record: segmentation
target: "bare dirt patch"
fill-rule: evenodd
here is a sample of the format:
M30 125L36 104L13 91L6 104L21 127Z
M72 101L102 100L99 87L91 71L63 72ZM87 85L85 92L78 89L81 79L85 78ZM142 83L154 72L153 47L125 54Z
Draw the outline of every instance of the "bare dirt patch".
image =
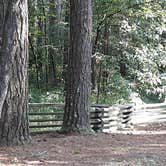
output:
M56 133L50 133L52 134L40 135L34 136L32 143L28 145L9 147L0 147L0 166L7 165L15 166L18 165L42 165L65 166L117 166L166 166L166 134L154 135L156 134L150 135L151 134L145 135L123 134L99 133L92 135L84 135L72 134L64 135ZM145 127L146 130L157 128L157 131L161 127L155 124L149 127L151 128ZM166 125L166 124L162 124L162 130Z

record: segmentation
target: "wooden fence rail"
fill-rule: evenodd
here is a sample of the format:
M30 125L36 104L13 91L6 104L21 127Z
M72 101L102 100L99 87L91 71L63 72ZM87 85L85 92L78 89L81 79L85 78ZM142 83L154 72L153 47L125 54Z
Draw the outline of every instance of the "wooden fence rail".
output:
M131 117L131 123L134 124L138 125L139 124L143 124L162 122L166 121L166 103L159 103L155 104L142 104L141 106L137 106L135 107L135 111L133 113Z
M62 127L64 110L64 103L29 103L29 109L30 107L29 116L30 127L31 133L42 133L51 131L58 130ZM95 105L91 105L90 117L91 119L91 127L97 131L107 127L105 125L109 123L108 121L103 121L103 119L109 117L105 115L102 114L109 112L108 111L104 111L103 108L108 108L108 106L107 105L103 105L93 104Z
M64 103L29 103L29 109L30 107L29 116L30 127L31 133L42 133L51 131L58 130L62 127L64 110ZM108 105L92 104L91 107L90 114L91 126L93 130L98 131L110 131L110 129L117 128L118 125L119 127L119 124L127 124L130 120L130 116L132 112L132 106L130 105L121 105L114 107L109 107Z
M60 107L58 108L64 108L65 104L63 103L29 103L29 106L32 107L58 107L56 108ZM91 104L91 107L94 108L106 108L111 107L109 105L101 104Z
M127 105L118 105L110 107L108 105L92 104L91 107L90 115L91 123L92 128L96 131L111 131L115 130L119 128L123 129L125 127L129 127L130 122L131 123L135 124L142 123L148 123L152 121L153 120L158 119L158 121L161 121L166 120L166 103L162 103L158 104L149 104L139 105L139 106L131 104ZM29 116L30 126L31 132L37 132L41 133L46 132L53 130L58 130L62 127L64 110L64 103L30 103L29 105L30 109ZM149 119L151 118L152 120Z

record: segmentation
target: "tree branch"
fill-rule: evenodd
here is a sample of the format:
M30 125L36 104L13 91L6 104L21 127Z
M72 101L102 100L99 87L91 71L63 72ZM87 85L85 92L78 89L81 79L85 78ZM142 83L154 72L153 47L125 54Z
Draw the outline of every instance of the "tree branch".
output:
M138 3L127 6L126 8L122 8L114 12L107 15L104 15L104 17L99 23L97 27L96 35L97 33L95 40L94 47L93 45L94 50L93 48L93 53L94 55L97 46L95 45L97 45L100 32L105 21L109 18L113 18L113 16L120 13L125 10L128 10L132 8L147 4L155 2L158 2L155 0L151 0L149 1L143 2L138 4Z

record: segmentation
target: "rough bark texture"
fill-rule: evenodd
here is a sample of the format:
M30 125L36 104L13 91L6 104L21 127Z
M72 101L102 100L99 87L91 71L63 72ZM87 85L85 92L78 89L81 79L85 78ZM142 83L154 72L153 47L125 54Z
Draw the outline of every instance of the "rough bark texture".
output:
M27 66L28 60L28 21L27 0L0 0L0 116L0 144L8 145L13 144L24 143L24 141L29 140L28 118L27 109L27 70L28 64Z
M62 130L68 131L89 132L90 130L89 111L89 107L90 103L89 102L91 82L91 61L92 47L91 43L92 31L92 13L91 0L70 0L70 51L68 69L68 75L67 90L66 101L64 121Z

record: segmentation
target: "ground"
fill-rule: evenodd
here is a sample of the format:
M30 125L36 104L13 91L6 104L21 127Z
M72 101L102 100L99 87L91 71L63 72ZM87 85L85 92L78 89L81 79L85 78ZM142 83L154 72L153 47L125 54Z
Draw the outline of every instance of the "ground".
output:
M33 140L31 144L27 145L10 147L0 147L0 166L8 165L11 166L33 165L37 165L70 166L166 166L166 135L165 131L166 123L158 123L156 124L151 124L147 126L143 126L137 127L137 131L145 131L137 134L132 134L132 132L125 132L128 134L114 133L99 133L91 135L80 135L72 133L73 134L64 135L56 133L53 133L42 135L33 136ZM155 131L163 131L158 133L152 132Z

